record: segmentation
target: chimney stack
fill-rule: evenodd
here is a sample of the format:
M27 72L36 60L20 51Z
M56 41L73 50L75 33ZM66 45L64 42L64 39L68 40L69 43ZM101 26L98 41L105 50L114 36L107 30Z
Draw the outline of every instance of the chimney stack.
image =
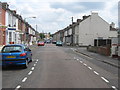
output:
M89 17L89 14L88 16L84 15L83 18L83 20Z
M113 22L109 25L113 28L115 28L115 23Z
M16 14L16 10L12 10L15 14Z
M77 22L81 22L81 19L77 19Z
M97 11L93 11L92 10L91 15L97 15L98 17L98 12Z
M3 8L8 9L9 5L8 6L7 2L3 2L2 5Z

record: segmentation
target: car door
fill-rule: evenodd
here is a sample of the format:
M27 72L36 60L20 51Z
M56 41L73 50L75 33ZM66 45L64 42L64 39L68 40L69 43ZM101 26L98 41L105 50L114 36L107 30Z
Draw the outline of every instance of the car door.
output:
M27 52L27 57L29 61L32 59L32 55L31 51L27 46L25 49L26 54Z

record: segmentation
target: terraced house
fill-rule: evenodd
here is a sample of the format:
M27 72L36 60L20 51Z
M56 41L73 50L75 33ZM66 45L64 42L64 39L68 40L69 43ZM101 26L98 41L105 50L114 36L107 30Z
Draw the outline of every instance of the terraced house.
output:
M9 9L9 5L6 3L1 3L0 6L1 4L0 15L1 15L0 18L0 26L1 24L0 32L1 30L0 35L0 45L13 44L26 44L31 45L39 39L38 34L40 32L38 32L27 22L23 19L21 15L17 14L17 11Z
M0 45L5 45L6 43L6 31L5 20L5 16L6 10L4 6L3 7L1 1L0 4Z
M99 16L97 12L91 12L91 15L85 16L82 17L82 19L78 19L76 20L78 21L74 22L65 28L63 30L64 35L63 36L63 42L65 45L69 45L86 46L96 46L94 47L101 46L112 46L112 51L114 51L116 47L113 46L112 45L115 38L117 38L118 35L117 30L119 30L115 28L115 24L113 22L110 24L101 17ZM53 37L54 37L58 38L56 40L60 39L59 32L61 31L59 31L55 33ZM113 53L114 55L114 52Z
M85 16L84 15L82 19L77 19L77 22L74 22L65 28L63 30L64 34L63 37L64 35L63 40L64 44L74 45L83 46L90 46L88 45L95 46L100 46L100 43L96 41L101 40L105 40L109 39L112 40L112 38L116 38L117 36L117 29L115 29L115 24L113 23L110 24L100 17L97 12L92 12L91 15ZM59 34L60 31L57 32L53 35L57 34L56 35L57 40L59 37L60 39Z

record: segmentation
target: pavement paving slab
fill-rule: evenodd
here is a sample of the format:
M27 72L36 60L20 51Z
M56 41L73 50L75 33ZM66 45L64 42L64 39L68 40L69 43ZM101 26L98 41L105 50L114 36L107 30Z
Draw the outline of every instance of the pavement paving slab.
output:
M103 62L111 65L115 67L116 67L120 68L120 67L119 61L120 62L118 59L110 57L111 56L106 56L96 53L87 51L87 50L88 49L84 48L80 47L82 48L78 48L77 47L76 52L78 52L82 54L95 59Z

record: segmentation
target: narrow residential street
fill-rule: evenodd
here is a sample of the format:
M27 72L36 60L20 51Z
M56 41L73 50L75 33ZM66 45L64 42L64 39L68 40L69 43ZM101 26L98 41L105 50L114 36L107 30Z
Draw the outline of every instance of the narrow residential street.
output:
M98 2L94 1L90 1L84 2L80 0L56 0L58 1L50 0L14 0L1 0L0 3L0 56L1 76L0 74L1 80L0 89L5 90L24 90L32 89L30 90L51 89L58 89L62 90L67 88L68 90L72 89L85 90L89 89L92 90L120 90L120 74L119 76L120 68L120 0L112 0L106 1L106 0Z
M115 67L102 62L98 61L93 58L88 57L82 54L78 53L74 51L74 48L68 47L60 47L56 46L53 44L47 44L44 46L39 46L41 47L35 46L30 47L32 51L33 55L33 62L28 65L30 66L26 69L22 69L18 67L11 67L3 70L3 85L2 83L3 88L18 88L16 89L23 88L113 88L113 90L118 90L115 88L118 88L118 68Z

